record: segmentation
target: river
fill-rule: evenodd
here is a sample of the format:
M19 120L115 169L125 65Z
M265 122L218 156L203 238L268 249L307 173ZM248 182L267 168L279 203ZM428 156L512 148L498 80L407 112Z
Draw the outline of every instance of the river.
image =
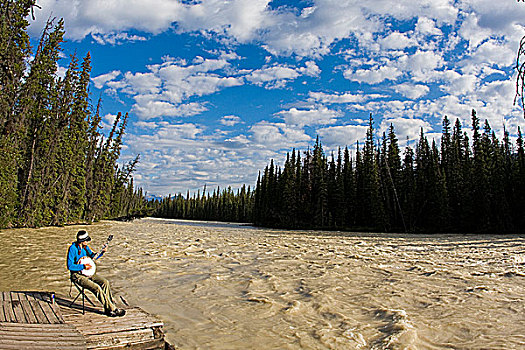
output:
M97 251L111 233L115 237L108 251L97 263L97 272L111 280L114 293L164 320L168 341L181 349L525 349L525 236L451 235L406 235L274 230L227 224L207 224L147 218L126 223L105 221L93 225L6 230L0 231L0 290L44 290L66 295L70 287L65 264L66 251L79 229L87 229L93 239L91 246Z

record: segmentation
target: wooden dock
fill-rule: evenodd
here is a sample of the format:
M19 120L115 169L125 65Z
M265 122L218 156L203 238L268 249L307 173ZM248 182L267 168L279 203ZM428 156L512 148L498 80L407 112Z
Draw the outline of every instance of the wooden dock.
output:
M104 315L102 307L85 306L85 314L82 313L82 301L77 301L71 305L72 299L47 292L0 292L0 349L109 349L113 350L120 349L170 349L169 344L165 341L162 329L163 325L161 321L137 307L127 307L125 316L113 318Z

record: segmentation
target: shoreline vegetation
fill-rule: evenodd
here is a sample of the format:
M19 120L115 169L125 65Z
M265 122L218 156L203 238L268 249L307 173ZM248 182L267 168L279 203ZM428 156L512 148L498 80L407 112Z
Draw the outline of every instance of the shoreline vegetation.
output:
M35 5L35 0L1 2L1 15L0 55L2 62L0 69L0 199L0 228L19 227L58 226L75 223L88 223L99 220L132 215L143 215L147 213L148 204L142 189L135 189L131 175L139 161L138 157L120 168L118 162L128 115L118 114L111 129L106 136L101 131L100 99L94 111L90 103L89 90L91 60L89 52L80 63L75 55L70 57L68 69L63 77L58 77L58 62L62 54L61 45L65 31L63 20L49 19L34 53L26 30L29 24L27 19Z
M377 143L371 115L366 139L362 148L358 143L353 159L348 148L338 150L337 154L326 155L318 138L313 148L302 153L295 150L288 154L282 168L275 165L273 159L259 176L254 191L244 186L235 193L229 188L221 190L217 188L211 195L204 189L203 194L169 197L158 200L153 216L166 218L248 222L260 227L295 229L421 233L525 233L525 156L522 134L518 126L516 146L510 141L509 132L505 129L503 141L499 140L486 120L482 129L476 112L472 109L472 145L458 118L452 128L446 115L443 120L443 128L439 149L434 139L430 143L422 129L414 150L408 145L402 153L392 125Z

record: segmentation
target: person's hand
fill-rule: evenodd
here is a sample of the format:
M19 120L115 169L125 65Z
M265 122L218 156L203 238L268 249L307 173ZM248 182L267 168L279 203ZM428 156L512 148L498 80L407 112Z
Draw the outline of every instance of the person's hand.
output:
M107 252L107 247L108 246L104 247L101 251L102 252Z
M84 264L85 269L89 270L90 269L92 268L92 265L88 263Z

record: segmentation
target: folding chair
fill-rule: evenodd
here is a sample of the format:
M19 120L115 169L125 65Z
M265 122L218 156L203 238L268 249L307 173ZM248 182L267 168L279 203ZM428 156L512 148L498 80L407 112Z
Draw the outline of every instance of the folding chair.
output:
M82 297L82 314L85 314L85 299L87 299L89 303L93 306L95 306L95 305L89 298L85 293L85 289L84 287L79 285L75 282L71 280L71 283L75 286L79 293L77 295L69 305L70 308L81 295ZM71 289L70 287L70 291L71 293Z

